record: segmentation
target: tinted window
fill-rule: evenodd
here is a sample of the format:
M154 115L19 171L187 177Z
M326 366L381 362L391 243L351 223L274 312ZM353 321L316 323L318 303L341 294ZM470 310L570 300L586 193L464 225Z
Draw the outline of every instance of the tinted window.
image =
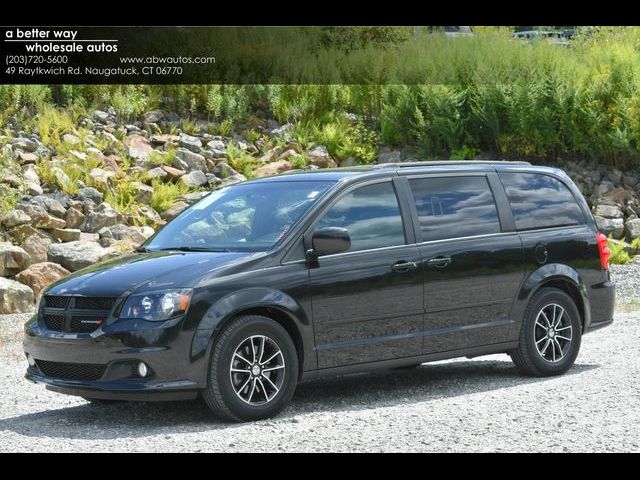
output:
M498 214L494 199L486 178L482 177L443 177L435 178L413 179L409 181L418 213L420 229L422 233L422 241L426 241L495 233L501 232Z
M501 173L500 177L505 187L512 209L517 229L522 230L581 224L584 220L584 215L572 194L564 183L550 176L530 173Z
M339 199L325 214L318 224L316 228L331 227L339 227L346 228L351 236L351 247L348 251L355 251L406 244L402 221L397 199L394 188L391 182L385 182L359 188Z

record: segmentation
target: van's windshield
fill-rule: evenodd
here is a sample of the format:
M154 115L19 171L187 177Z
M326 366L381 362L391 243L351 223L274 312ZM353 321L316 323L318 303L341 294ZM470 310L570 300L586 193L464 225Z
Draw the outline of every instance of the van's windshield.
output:
M213 192L183 212L141 248L148 250L218 251L267 251L284 239L291 228L302 216L322 195L333 182L307 181L280 181L265 183L247 183L222 188Z

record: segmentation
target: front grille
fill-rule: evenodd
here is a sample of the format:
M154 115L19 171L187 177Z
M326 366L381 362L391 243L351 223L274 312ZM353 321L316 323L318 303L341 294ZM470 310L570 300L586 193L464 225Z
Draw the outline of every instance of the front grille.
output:
M106 369L106 365L55 362L40 360L36 360L36 365L43 374L48 377L67 380L77 380L94 381L99 379L103 376Z
M77 297L75 300L75 309L101 310L111 310L115 302L116 298L108 297Z
M85 333L89 333L95 330L104 323L104 317L90 316L73 316L70 323L69 330L70 332Z
M117 298L113 297L85 297L45 295L44 300L44 308L41 314L41 318L47 329L54 331L61 331L73 333L91 333L101 326L108 318L115 304Z
M69 301L70 297L66 296L51 296L47 295L44 297L45 301L45 306L51 308L59 308L63 309L67 308Z
M61 331L64 330L65 319L65 315L55 314L44 314L44 320L46 325L49 330Z

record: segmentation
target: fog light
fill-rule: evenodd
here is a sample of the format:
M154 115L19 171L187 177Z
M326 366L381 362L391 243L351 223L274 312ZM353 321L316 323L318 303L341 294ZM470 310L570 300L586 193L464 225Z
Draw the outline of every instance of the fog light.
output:
M30 367L36 366L35 365L35 359L29 354L27 354L27 360Z
M145 363L144 362L140 362L137 369L138 371L138 375L141 377L146 377L147 373L148 373L148 369Z

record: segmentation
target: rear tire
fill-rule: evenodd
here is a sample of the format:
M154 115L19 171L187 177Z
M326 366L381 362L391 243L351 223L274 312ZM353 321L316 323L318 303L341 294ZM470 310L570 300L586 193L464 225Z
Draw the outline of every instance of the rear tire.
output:
M526 309L520 333L519 347L509 352L510 357L519 370L528 375L544 377L563 374L573 365L578 354L581 342L582 331L581 318L578 310L572 298L561 290L554 288L542 288L533 296Z
M281 411L289 402L295 391L298 377L298 357L296 348L288 333L281 325L267 317L256 315L243 315L234 320L221 332L212 349L210 360L207 387L202 394L204 401L215 414L223 418L238 421L250 421L272 417Z

